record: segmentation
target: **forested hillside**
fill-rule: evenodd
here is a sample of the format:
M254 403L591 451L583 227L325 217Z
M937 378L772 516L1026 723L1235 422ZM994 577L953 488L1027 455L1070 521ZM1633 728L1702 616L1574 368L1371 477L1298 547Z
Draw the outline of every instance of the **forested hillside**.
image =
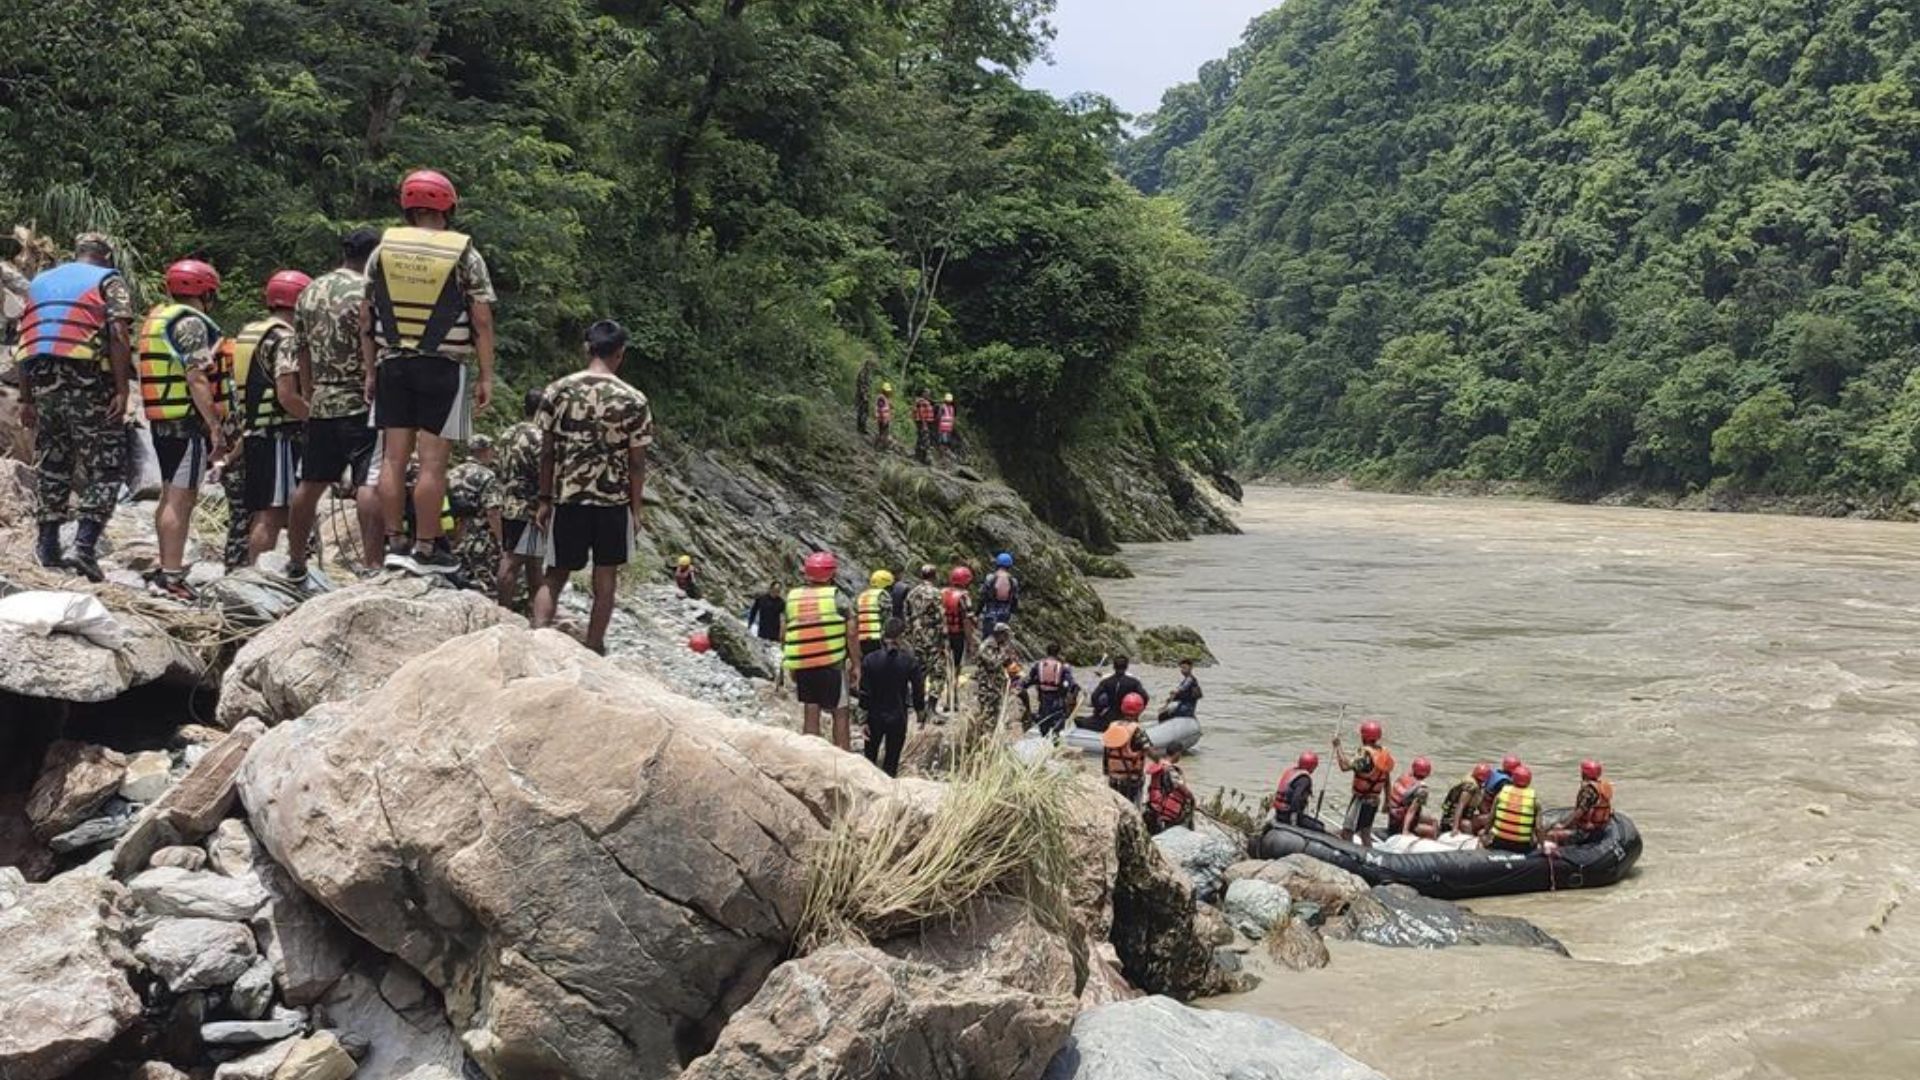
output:
M1253 299L1254 323L1237 356L1252 457L1262 466L1398 482L1433 477L1543 482L1573 495L1626 486L1690 489L1719 480L1748 490L1912 498L1920 407L1920 9L1907 0L1290 0L1252 25L1241 48L1174 91L1121 160L1142 189L1177 193L1197 225L1219 238L1222 264Z
M330 266L344 227L395 221L395 184L406 169L431 164L461 186L460 227L475 234L501 288L502 373L510 392L576 362L580 329L600 315L625 320L644 347L632 377L656 397L665 427L710 446L778 447L793 454L850 454L854 370L871 357L883 378L955 392L967 434L988 444L1010 478L1056 521L1086 523L1056 465L1063 450L1114 443L1219 471L1237 434L1223 346L1237 303L1175 211L1140 196L1111 172L1120 121L1101 101L1062 105L1013 81L1045 46L1048 0L149 0L43 0L28 18L0 18L0 219L34 220L60 236L92 223L121 235L151 282L164 261L197 251L227 274L222 316L241 316L274 268Z

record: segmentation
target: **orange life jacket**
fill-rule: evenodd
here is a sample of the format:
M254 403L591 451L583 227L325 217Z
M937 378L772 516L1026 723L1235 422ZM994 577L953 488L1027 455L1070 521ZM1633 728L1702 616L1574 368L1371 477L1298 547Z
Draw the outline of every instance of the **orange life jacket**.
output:
M1606 827L1611 821L1613 789L1611 782L1604 779L1582 782L1582 796L1589 788L1594 792L1595 800L1593 807L1578 812L1572 824L1577 829L1583 831L1599 830Z
M1410 797L1416 788L1424 788L1424 782L1409 772L1394 783L1389 793L1388 808L1388 821L1391 826L1405 829L1403 823Z
M1166 763L1157 762L1147 767L1148 791L1148 807L1163 828L1184 821L1193 802L1192 792L1185 784L1174 780L1174 772Z
M1303 775L1311 776L1308 772L1297 767L1289 767L1280 776L1272 805L1273 810L1278 814L1285 815L1306 810L1306 806L1294 807L1289 802L1289 794L1293 781ZM1307 791L1311 794L1311 786Z
M962 634L966 633L967 609L967 595L964 589L949 587L942 592L942 600L946 632L950 634Z
M1103 750L1104 771L1111 784L1129 784L1137 782L1142 778L1145 765L1145 753L1134 747L1131 735L1139 729L1136 724L1122 722L1114 725L1108 734L1109 743ZM1126 739L1113 739L1113 732L1125 728Z
M1386 786L1394 765L1394 757L1382 746L1363 746L1356 755L1356 766L1360 756L1364 755L1371 764L1371 768L1363 774L1357 767L1353 772L1352 791L1355 796L1373 798Z

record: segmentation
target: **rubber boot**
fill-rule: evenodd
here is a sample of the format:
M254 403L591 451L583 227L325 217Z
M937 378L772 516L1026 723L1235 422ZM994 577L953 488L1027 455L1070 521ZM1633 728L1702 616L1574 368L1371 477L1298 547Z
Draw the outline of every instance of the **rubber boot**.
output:
M74 551L65 562L66 566L85 577L90 582L99 583L104 581L104 575L99 565L96 552L98 541L103 530L103 523L95 521L81 520L77 527Z
M45 522L40 524L35 551L38 562L44 568L58 568L62 566L61 558L62 554L60 536L60 522Z

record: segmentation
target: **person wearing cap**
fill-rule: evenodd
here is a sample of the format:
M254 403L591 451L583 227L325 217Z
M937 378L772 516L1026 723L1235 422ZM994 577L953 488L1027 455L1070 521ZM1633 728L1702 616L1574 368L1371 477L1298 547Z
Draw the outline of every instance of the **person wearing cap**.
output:
M184 553L200 485L213 461L223 457L227 449L216 399L221 331L206 311L217 295L221 279L213 267L200 259L182 259L166 270L165 283L169 301L155 306L146 316L140 336L138 371L143 407L160 467L162 492L155 514L159 565L148 577L149 592L187 602L196 599L196 593L187 585Z
M1294 765L1283 771L1277 783L1271 806L1272 820L1279 824L1325 832L1325 826L1307 811L1311 804L1315 775L1321 761L1314 751L1304 751L1298 757Z
M129 382L132 378L132 324L135 316L130 285L113 266L113 249L104 234L88 232L76 238L73 260L42 271L30 281L15 348L21 364L20 413L23 425L33 431L38 503L36 556L43 567L67 566L93 582L105 580L97 560L97 544L117 501L126 451L125 417ZM68 520L78 520L72 554L61 554L61 529Z
M1119 717L1119 705L1128 695L1137 695L1144 701L1150 700L1144 685L1129 673L1130 661L1125 654L1113 657L1113 672L1097 684L1089 700L1091 716L1086 722L1075 724L1092 730L1103 731Z
M833 722L833 743L843 750L850 750L851 734L843 680L850 681L852 693L859 693L862 658L848 599L835 583L839 563L831 552L813 552L803 562L804 583L788 592L783 613L783 667L794 683L796 698L803 708L803 734L821 736L821 712L830 712Z
M383 443L378 482L387 537L385 566L415 574L448 575L461 567L439 522L454 445L470 438L473 411L486 409L491 402L495 357L493 309L496 298L485 261L470 238L450 228L459 200L453 183L440 172L419 169L403 178L398 198L407 224L387 229L367 265L368 288L361 315L367 396ZM417 451L420 474L411 495L416 529L411 543L406 536L406 467Z
M1336 734L1332 742L1338 769L1352 774L1352 795L1341 833L1342 839L1358 839L1362 846L1372 847L1372 826L1381 806L1382 796L1392 784L1393 756L1381 744L1383 728L1377 720L1365 720L1359 726L1362 746L1351 759L1346 755L1340 736Z
M926 712L925 672L923 663L905 643L906 628L903 620L894 616L884 625L882 645L862 657L858 694L865 716L865 755L869 761L880 765L889 776L898 776L900 756L907 732L909 711L924 719Z
M923 464L928 463L929 455L934 439L935 410L930 389L923 388L913 402L912 413L916 431L915 452L916 460Z
M1014 674L1020 662L1020 654L1007 623L999 622L991 625L990 633L977 650L975 660L976 667L974 687L978 712L986 721L997 724L1009 699L1014 696L1015 688Z
M874 403L874 415L875 425L874 444L876 449L883 451L890 449L891 443L890 431L893 414L892 386L890 382L882 382Z
M448 474L446 507L454 522L452 545L461 565L459 576L469 588L490 594L497 592L497 579L503 544L503 488L496 465L496 454L492 440L485 435L475 433L467 444L467 460L453 467Z
M642 511L653 425L649 399L619 376L627 353L628 331L617 322L603 319L589 326L584 339L584 369L554 381L544 390L535 422L541 433L538 493L534 525L548 538L547 568L534 600L534 627L549 626L570 573L592 566L593 601L585 643L602 654L617 591L620 568L630 560Z
M908 644L929 668L930 673L937 673L943 663L944 633L944 616L942 604L942 591L938 583L938 568L927 562L919 567L917 577L906 593L904 602L896 607L907 624Z
M298 417L279 393L283 371L297 389L299 362L294 323L299 299L312 280L298 270L282 270L270 276L264 291L267 316L244 325L233 341L230 395L228 401L229 423L242 433L238 457L243 463L242 508L251 520L247 565L275 548L287 525L289 509L297 482L299 456Z

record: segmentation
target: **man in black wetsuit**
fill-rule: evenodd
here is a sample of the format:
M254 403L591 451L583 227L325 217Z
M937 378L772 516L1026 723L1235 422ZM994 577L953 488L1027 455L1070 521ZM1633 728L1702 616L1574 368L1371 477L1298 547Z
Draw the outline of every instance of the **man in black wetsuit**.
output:
M1180 660L1181 681L1171 693L1168 702L1160 709L1159 718L1162 722L1175 717L1192 717L1196 715L1198 703L1203 695L1200 685L1193 673L1194 662L1191 658Z
M881 765L890 776L898 775L899 761L907 730L909 709L923 718L926 714L925 673L921 661L903 642L906 630L904 620L894 617L885 624L883 646L862 656L858 695L866 716L865 754L868 760ZM884 743L884 762L881 756Z
M1090 721L1079 725L1097 731L1105 731L1119 716L1120 704L1130 694L1139 694L1143 703L1150 699L1142 683L1128 673L1130 661L1125 655L1115 657L1113 661L1114 672L1098 684L1090 698L1091 716Z

